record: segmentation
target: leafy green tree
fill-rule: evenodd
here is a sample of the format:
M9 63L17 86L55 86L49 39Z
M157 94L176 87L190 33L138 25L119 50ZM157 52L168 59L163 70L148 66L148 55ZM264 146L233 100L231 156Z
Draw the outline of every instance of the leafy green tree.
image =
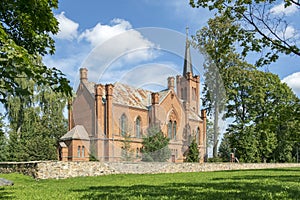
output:
M273 7L278 6L278 1L267 1L263 0L253 1L236 1L226 0L222 1L208 0L190 0L190 5L193 7L200 7L207 8L210 10L215 10L220 14L224 15L228 19L233 20L240 24L239 28L236 30L230 30L228 33L228 40L231 42L239 42L239 46L242 47L242 55L246 56L249 51L259 52L263 56L257 61L257 65L261 65L268 64L275 61L279 57L279 53L290 54L300 56L299 41L299 37L297 37L297 31L293 32L289 31L291 27L288 16L283 12L288 9L289 9L293 6L299 9L300 5L299 1L289 0L284 1L284 11L281 13L276 13ZM269 47L269 49L264 55L262 53L265 47Z
M46 85L52 88L54 91L61 92L71 95L71 88L68 81L60 70L53 68L51 69L46 67L41 61L41 56L54 53L54 41L51 37L52 34L56 34L58 31L58 23L51 10L57 8L58 4L58 0L41 0L37 1L17 0L2 0L0 3L0 83L0 102L6 104L9 96L17 96L32 95L32 91L27 88L20 85L18 79L25 78L29 81L32 80L38 85Z
M226 87L227 83L226 74L226 69L234 64L239 61L239 55L234 53L235 48L234 46L234 42L228 38L229 33L237 31L239 27L233 23L235 22L222 15L208 21L208 26L202 28L201 30L197 31L196 36L194 36L194 43L201 53L205 54L204 73L204 77L205 77L203 93L204 93L202 101L204 106L208 109L208 113L213 119L213 156L217 157L218 155L217 147L218 148L220 132L219 127L219 121L225 108L226 98Z
M198 146L195 139L193 139L189 147L188 152L186 157L185 162L199 162L199 151Z
M288 135L296 137L300 134L295 131L298 129L296 124L300 122L290 116L297 116L297 108L299 105L299 100L288 86L280 81L279 77L276 75L259 71L252 68L247 68L243 69L239 66L228 69L229 73L232 74L227 92L228 96L227 109L225 117L234 119L233 123L229 125L226 133L232 148L236 148L237 153L241 161L247 162L278 161L283 161L287 162L291 160L288 155L291 154L292 148L295 144L295 141L288 140ZM279 151L285 148L284 154L288 156L284 159L277 158Z
M214 135L213 122L209 119L207 119L206 124L206 149L207 147L206 152L208 152L208 148L212 146L213 144L213 133Z
M232 150L230 142L228 137L227 136L226 134L222 139L220 145L219 150L219 154L221 159L226 162L230 161L230 153L232 153Z
M6 161L7 159L7 153L8 155L7 146L7 136L6 138L4 130L5 126L3 121L4 117L0 114L0 162Z
M8 145L9 155L8 160L13 161L44 160L53 160L57 159L57 154L56 150L58 141L61 136L67 132L67 122L63 115L63 111L65 107L67 100L66 96L62 93L54 93L51 88L43 86L36 86L33 81L26 82L26 79L19 79L19 84L32 90L34 94L32 98L25 96L21 96L9 97L7 101L7 114L9 122L9 138Z
M143 156L142 157L142 161L151 162L163 162L167 161L170 157L171 156L171 152L168 146L169 142L169 138L165 136L161 130L157 127L150 127L148 131L148 136L144 138L142 143L143 145L142 152Z

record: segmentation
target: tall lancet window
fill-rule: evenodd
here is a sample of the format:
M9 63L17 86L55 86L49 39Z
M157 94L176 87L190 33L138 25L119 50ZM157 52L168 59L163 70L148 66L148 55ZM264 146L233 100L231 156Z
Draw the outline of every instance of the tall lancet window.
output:
M176 140L177 128L177 124L175 120L173 123L173 133L172 137L173 135L172 139Z
M128 128L127 122L128 124L127 116L124 114L122 114L120 121L120 127L121 135L124 136L126 135L127 131L127 126Z
M82 146L82 156L84 159L85 155L85 148L86 147Z
M80 152L81 148L82 147L78 146L77 151L77 157L80 157Z
M136 137L139 138L141 137L141 119L139 115L136 119L135 125Z
M196 143L199 144L200 128L198 127L196 131Z
M172 139L172 121L170 120L168 124L168 138L171 139Z
M168 138L172 140L176 140L177 130L177 124L176 119L177 119L176 114L173 109L170 113L169 118L170 119L168 123Z

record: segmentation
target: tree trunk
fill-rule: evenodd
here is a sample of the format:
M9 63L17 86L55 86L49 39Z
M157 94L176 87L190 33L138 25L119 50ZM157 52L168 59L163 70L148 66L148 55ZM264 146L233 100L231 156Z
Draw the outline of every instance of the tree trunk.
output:
M213 156L214 158L218 157L218 145L219 139L218 141L219 131L218 123L219 119L219 115L218 117L219 111L218 106L219 105L215 104L214 121L214 128L213 143Z

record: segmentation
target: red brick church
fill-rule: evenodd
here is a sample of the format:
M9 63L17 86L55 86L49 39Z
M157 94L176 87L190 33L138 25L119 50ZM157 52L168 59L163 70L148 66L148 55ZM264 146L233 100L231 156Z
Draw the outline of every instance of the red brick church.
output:
M166 81L167 89L158 92L154 92L140 88L136 88L119 82L105 85L93 83L88 80L88 69L84 68L80 68L80 82L75 96L69 110L69 132L62 137L59 144L59 154L60 160L69 161L88 161L91 154L100 161L123 161L122 153L124 144L125 135L130 135L130 148L134 155L133 161L139 161L141 157L142 140L147 134L147 129L153 125L159 126L165 135L170 138L169 147L172 154L169 161L178 162L183 162L185 158L185 153L194 137L198 145L200 156L200 162L202 162L206 154L206 115L205 110L200 111L200 79L199 75L194 75L191 61L190 48L188 40L186 42L185 56L182 75L177 75L176 78L172 77L168 77Z

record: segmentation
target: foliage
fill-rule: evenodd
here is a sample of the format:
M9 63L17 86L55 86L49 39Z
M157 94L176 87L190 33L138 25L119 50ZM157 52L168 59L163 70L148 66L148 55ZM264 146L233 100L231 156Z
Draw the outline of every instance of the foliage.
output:
M206 146L207 148L212 146L213 144L213 135L214 131L213 126L214 128L213 123L210 119L207 118L206 121Z
M186 157L185 162L199 162L199 151L198 146L195 139L193 139L189 147L188 152Z
M7 138L4 131L5 125L3 119L4 121L4 117L0 114L0 162L5 161L7 158L8 151L7 150Z
M227 38L228 39L225 43L229 42L231 43L238 42L240 47L242 48L241 55L246 56L249 51L259 52L262 56L256 63L258 66L268 64L277 60L279 53L290 54L300 56L299 41L299 37L297 37L297 31L293 32L289 31L291 27L288 16L283 12L279 14L274 13L274 7L278 5L278 1L267 1L263 0L253 1L248 1L244 0L242 1L234 0L236 1L226 0L221 1L215 0L190 0L190 5L193 7L200 7L207 8L210 10L215 10L226 18L234 21L240 26L236 29L228 29ZM300 7L299 1L287 0L284 3L284 9L286 10L291 8L292 6L298 8ZM265 54L264 50L267 46L269 48Z
M148 131L148 136L144 138L142 143L143 145L142 152L143 156L142 157L142 161L151 162L164 162L168 160L170 158L171 154L170 150L168 146L169 142L170 139L164 135L162 131L157 127L150 127Z
M54 53L54 41L51 37L51 34L56 34L58 31L58 23L51 10L58 7L58 0L43 0L35 1L17 0L13 1L7 0L2 0L0 3L0 102L6 104L9 96L25 96L32 95L32 91L28 88L22 87L17 79L24 78L34 81L38 85L46 85L50 87L55 91L60 92L64 92L69 95L71 95L71 88L68 81L60 70L53 68L51 69L42 64L41 60L41 56L50 53Z
M131 138L129 133L125 133L123 137L124 137L122 149L122 159L125 161L132 161L133 159L134 153L132 148L131 150Z
M4 199L106 199L206 199L211 200L220 199L297 199L300 195L299 187L300 187L300 168L280 169L252 170L209 172L185 173L163 174L145 174L141 175L135 174L128 174L112 175L92 177L81 177L57 180L55 179L41 180L37 181L30 177L18 174L1 174L2 177L15 182L14 187L1 187L0 192L0 196Z
M240 62L239 55L235 54L234 51L235 50L234 43L228 38L229 33L237 31L239 27L234 24L233 20L228 19L224 16L219 16L214 19L210 19L207 26L198 31L194 37L194 45L205 55L204 72L205 81L204 83L203 94L204 94L202 99L203 105L208 110L208 114L213 118L213 156L217 158L217 149L219 141L220 132L219 127L219 120L220 120L225 108L226 98L226 87L227 83L226 74L226 69L231 66L235 64Z
M215 163L224 162L223 158L219 157L211 157L213 158L208 158L208 162L211 163ZM226 161L228 161L227 159Z
M299 130L298 125L300 121L297 119L299 106L299 100L292 91L286 84L281 82L278 76L271 73L267 73L249 68L242 69L239 65L238 67L231 67L227 72L231 74L227 90L228 100L226 107L226 117L235 119L229 126L225 135L229 139L231 148L237 148L236 155L243 162L258 162L267 161L288 162L292 161L291 155L293 147L299 138Z
M221 160L226 162L230 161L230 153L232 153L233 152L230 144L230 143L229 139L226 134L222 139L221 144L220 142L219 152L220 158L223 159Z
M63 93L55 93L48 87L37 86L32 82L27 82L26 79L20 79L18 83L24 87L30 88L34 94L32 100L30 97L22 96L9 97L7 101L7 114L9 122L9 139L8 144L9 156L6 160L13 161L46 160L53 160L57 159L57 154L56 149L59 138L67 132L67 122L63 115L63 111L65 107L67 99Z

